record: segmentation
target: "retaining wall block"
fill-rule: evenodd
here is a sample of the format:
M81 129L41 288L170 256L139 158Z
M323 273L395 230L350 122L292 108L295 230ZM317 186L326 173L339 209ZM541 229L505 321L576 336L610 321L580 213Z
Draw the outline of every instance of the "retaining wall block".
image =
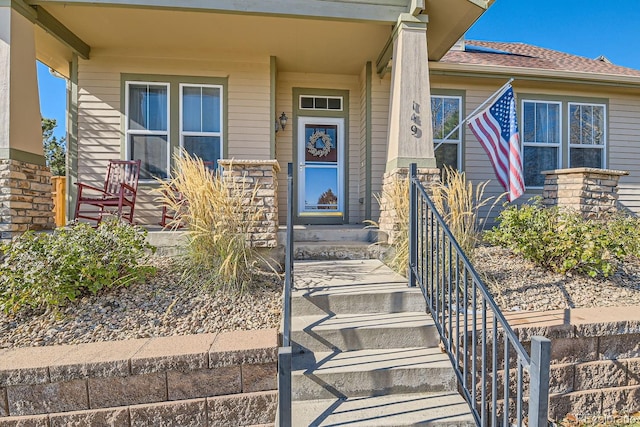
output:
M86 389L86 380L72 380L72 381L20 386L11 386L7 387L7 398L10 415L30 415L69 411L89 408Z
M126 377L92 378L88 379L88 387L90 408L101 408L121 406L142 403L152 403L167 400L166 373L153 373Z
M140 405L135 405L130 407L131 427L136 426L145 427L149 426L160 427L169 426L192 427L207 427L206 399L194 399L175 402L165 402L156 404Z
M233 396L223 396L211 398L207 398L208 427L248 426L258 424L263 424L272 423L275 418L277 406L277 391L250 393Z
M98 426L110 426L117 427L130 425L129 410L127 407L117 407L119 408L98 409L51 414L49 417L49 427L75 427Z
M190 372L168 371L167 376L168 400L179 400L239 393L241 392L241 370L240 366L225 367L210 369L204 369Z
M261 364L246 364L241 366L242 374L242 392L245 393L272 390L277 389L277 364L274 362L271 363Z
M575 367L575 388L578 390L600 389L605 388L626 386L627 367L625 361L609 360L607 361L600 361L576 364Z

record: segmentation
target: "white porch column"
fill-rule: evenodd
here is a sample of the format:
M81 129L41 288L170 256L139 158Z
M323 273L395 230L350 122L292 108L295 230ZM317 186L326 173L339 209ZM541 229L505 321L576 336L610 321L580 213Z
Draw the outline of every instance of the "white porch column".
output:
M0 2L0 240L8 239L25 230L52 228L53 224L50 173L45 164L43 149L36 67L34 24L11 7L11 2Z
M420 168L435 168L435 160L433 148L429 74L427 48L427 16L423 15L414 16L408 13L400 15L393 34L392 81L391 86L386 173L399 168L404 168L415 161Z

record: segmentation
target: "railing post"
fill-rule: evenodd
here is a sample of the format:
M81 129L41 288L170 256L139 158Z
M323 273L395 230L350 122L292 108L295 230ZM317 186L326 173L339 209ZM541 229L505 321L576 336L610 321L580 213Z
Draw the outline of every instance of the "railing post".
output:
M291 427L292 423L292 410L291 379L292 347L288 346L289 347L280 347L278 350L278 388L279 392L278 407L278 420L277 425L280 427Z
M416 278L413 270L417 267L417 219L417 189L414 181L417 176L417 163L411 163L409 167L409 249L409 264L408 269L409 287L416 287Z
M293 263L294 246L293 223L294 206L293 203L293 163L288 163L288 171L287 182L288 186L287 215L287 226L288 230L287 237L287 255L289 263L292 269Z
M545 337L535 336L531 339L530 387L529 410L529 427L548 427L549 378L551 347L551 341Z

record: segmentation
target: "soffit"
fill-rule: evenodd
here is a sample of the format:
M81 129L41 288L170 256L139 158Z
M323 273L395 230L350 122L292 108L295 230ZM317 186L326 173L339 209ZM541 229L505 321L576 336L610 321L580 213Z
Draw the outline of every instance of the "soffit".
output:
M47 4L45 9L91 47L93 53L110 51L144 55L155 52L169 55L175 53L196 55L277 56L279 71L343 74L359 74L367 60L375 59L391 32L392 26L387 24L288 18L282 17L194 12L178 10L83 6L56 4Z

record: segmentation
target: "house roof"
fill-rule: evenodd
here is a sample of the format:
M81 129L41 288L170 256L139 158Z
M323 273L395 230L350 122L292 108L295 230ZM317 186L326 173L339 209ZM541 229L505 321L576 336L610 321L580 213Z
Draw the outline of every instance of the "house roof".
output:
M453 48L438 62L442 63L513 67L531 69L553 70L557 71L640 77L640 71L633 69L616 65L601 59L592 59L522 43L477 41L464 40L464 50Z

